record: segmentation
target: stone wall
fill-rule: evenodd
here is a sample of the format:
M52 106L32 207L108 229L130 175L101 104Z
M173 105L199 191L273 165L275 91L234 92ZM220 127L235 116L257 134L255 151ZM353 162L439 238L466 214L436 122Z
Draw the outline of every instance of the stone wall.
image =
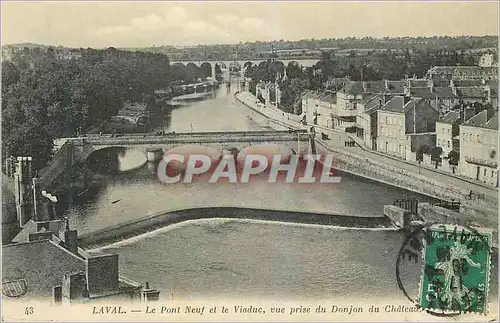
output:
M355 175L363 177L422 194L447 201L456 200L460 200L470 192L453 187L448 186L423 176L399 169L394 169L388 165L364 158L351 153L331 148L327 146L325 142L318 138L316 142L335 154L333 166L338 169Z

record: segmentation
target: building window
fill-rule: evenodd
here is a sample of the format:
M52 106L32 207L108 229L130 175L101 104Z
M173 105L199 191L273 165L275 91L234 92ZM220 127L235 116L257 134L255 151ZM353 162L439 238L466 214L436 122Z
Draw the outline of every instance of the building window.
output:
M448 139L447 144L448 148L450 148L450 141Z
M494 177L494 171L492 169L491 173L491 177Z
M485 167L483 174L485 176L486 176L487 170Z
M385 117L385 123L388 124L389 124L388 121L388 117Z
M450 135L450 129L448 127L447 132L447 134Z
M477 137L477 141L479 144L480 140L480 136L478 133Z
M469 134L469 141L472 142L473 141L472 134L473 133Z

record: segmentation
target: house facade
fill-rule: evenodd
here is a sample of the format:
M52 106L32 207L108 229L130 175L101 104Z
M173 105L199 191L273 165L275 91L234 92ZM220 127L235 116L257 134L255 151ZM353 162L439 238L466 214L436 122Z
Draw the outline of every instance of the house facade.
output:
M395 96L377 111L377 150L392 155L402 158L406 158L407 147L412 151L418 149L418 144L413 140L420 140L421 137L407 136L413 134L432 134L426 138L431 138L435 131L435 123L438 118L438 113L432 106L422 99L414 100L401 96Z
M460 125L460 159L459 166L460 174L462 175L489 185L498 187L498 112L492 112L488 110L484 110Z
M460 112L452 111L448 113L442 118L436 122L436 146L442 148L443 152L443 156L447 157L449 153L454 149L453 144L453 137L459 134L459 130Z

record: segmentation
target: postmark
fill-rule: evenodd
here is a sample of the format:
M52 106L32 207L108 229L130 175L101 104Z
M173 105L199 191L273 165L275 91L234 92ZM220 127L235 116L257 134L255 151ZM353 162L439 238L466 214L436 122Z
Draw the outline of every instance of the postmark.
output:
M436 311L461 313L470 312L487 314L487 306L491 257L490 252L492 241L492 237L490 233L471 232L463 228L456 226L452 230L446 226L442 225L428 228L426 243L423 248L424 262L420 279L420 284L418 304L421 308Z

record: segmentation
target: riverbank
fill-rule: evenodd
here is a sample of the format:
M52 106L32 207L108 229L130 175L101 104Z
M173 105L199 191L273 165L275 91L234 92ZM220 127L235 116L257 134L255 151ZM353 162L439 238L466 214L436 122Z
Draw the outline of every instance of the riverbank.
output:
M149 232L174 224L190 220L206 219L215 218L260 220L278 222L285 222L303 224L312 224L353 228L380 229L390 229L394 231L395 227L390 219L384 216L376 217L364 217L330 214L299 212L277 210L231 207L208 207L204 208L196 208L160 213L141 219L124 223L88 233L83 235L78 238L78 245L85 249L94 248L113 243Z
M334 132L333 130L329 132L331 138L326 140L316 137L316 146L319 153L335 153L334 167L345 172L399 188L418 193L449 202L454 201L459 201L463 204L462 211L474 221L482 225L490 222L490 217L498 218L498 200L494 190L478 185L472 185L469 181L465 181L449 176L422 169L358 148L344 148L341 143L350 139L349 134ZM303 129L307 127L300 123L298 116L293 117L274 108L270 108L258 103L255 97L247 92L235 93L235 97L240 103L272 121L268 124L275 124L274 130L286 126L290 129ZM482 192L487 192L485 200L470 200L469 195L471 190Z

